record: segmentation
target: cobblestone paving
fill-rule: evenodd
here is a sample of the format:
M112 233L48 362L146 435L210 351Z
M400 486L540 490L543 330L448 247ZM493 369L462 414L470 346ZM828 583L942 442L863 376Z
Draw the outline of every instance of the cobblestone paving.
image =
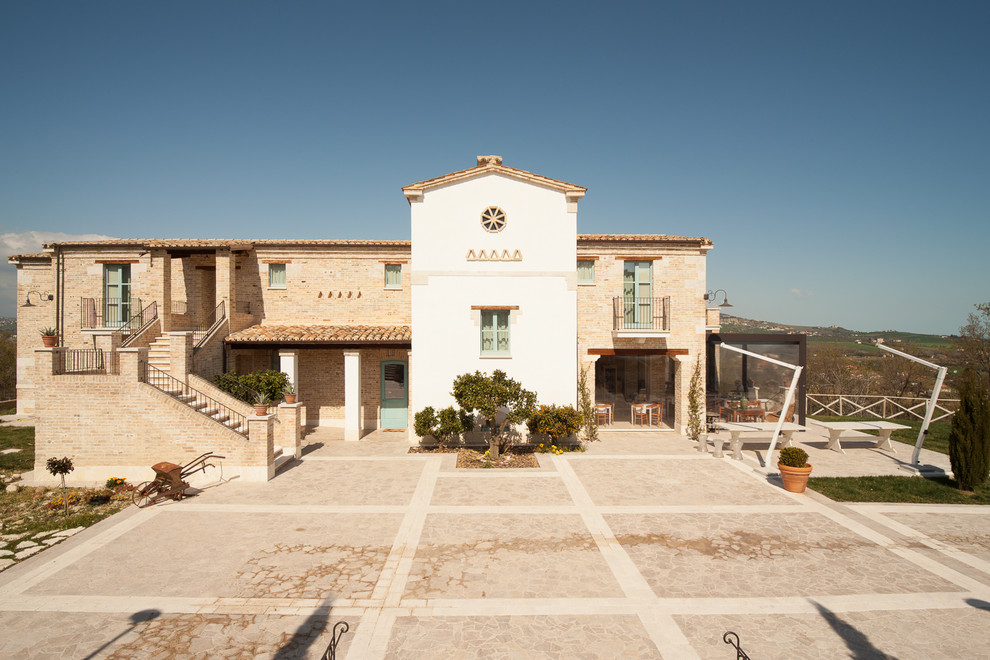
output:
M730 597L753 596L808 596L817 594L902 593L952 591L956 586L930 573L916 570L913 565L820 515L796 512L768 517L762 514L735 514L605 515L610 528L658 596L665 597L715 596Z
M409 579L406 595L412 598L509 598L620 597L622 593L580 517L576 515L512 515L496 514L485 516L458 514L430 514L427 519Z
M930 537L990 563L990 517L965 513L952 513L947 506L945 511L926 513L916 513L893 511L885 511L883 515L889 519L907 526Z
M793 615L675 616L677 623L695 643L694 647L702 659L721 660L731 658L734 651L722 639L723 631L736 631L740 636L740 645L751 658L785 658L792 660L827 658L857 658L876 660L990 657L990 637L973 632L984 630L990 625L990 611L972 608L945 610L903 611L835 612L821 605L815 614Z
M535 477L516 477L499 475L483 479L474 478L470 476L439 479L434 490L432 504L437 505L503 506L538 505L573 505L573 501L561 481L552 474L549 478Z
M671 433L608 434L587 452L542 457L540 470L503 472L455 470L452 455L404 454L402 437L376 434L358 443L345 443L329 432L308 436L317 443L267 485L229 480L183 501L119 514L0 573L0 658L319 658L329 642L332 622L350 623L337 658L729 658L734 654L721 635L734 629L753 658L909 658L989 656L990 643L976 633L990 623L990 508L843 506L816 497L786 494L745 462L712 458Z
M523 658L535 660L563 658L594 660L601 658L644 659L661 657L639 620L634 616L529 616L454 617L407 617L396 623L385 657L389 659L455 657L506 660Z
M760 503L795 504L794 500L782 494L772 491L727 464L706 459L671 461L641 459L614 459L582 460L573 460L573 469L596 504L600 506L619 505L689 505L701 503L742 504Z

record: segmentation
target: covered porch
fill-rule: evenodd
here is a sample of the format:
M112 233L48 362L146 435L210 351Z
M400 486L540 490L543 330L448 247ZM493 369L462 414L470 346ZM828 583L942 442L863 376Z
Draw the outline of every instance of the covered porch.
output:
M310 427L339 428L345 440L355 441L376 430L390 431L407 437L412 426L409 408L409 365L411 338L409 326L321 325L255 325L227 336L224 341L224 370L245 373L272 368L286 373L296 389L298 400L306 405L305 424Z

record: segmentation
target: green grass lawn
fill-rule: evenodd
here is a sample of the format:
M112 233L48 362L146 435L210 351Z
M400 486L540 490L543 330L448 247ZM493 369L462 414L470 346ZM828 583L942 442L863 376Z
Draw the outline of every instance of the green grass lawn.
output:
M18 448L22 451L12 453L0 454L0 473L25 472L33 469L34 455L34 427L15 427L0 423L0 451L12 448Z
M951 426L951 421L947 419L931 423L922 448L948 455L948 437ZM921 420L897 420L887 420L900 424L908 425L911 429L896 430L891 436L893 440L909 445L914 446L922 424ZM882 421L874 417L846 417L817 415L813 416L809 415L810 419L829 422L858 421ZM877 431L863 431L872 435L877 435Z
M931 478L903 476L834 477L812 477L809 481L808 487L836 501L845 502L883 502L906 503L968 504L990 504L990 483L985 483L973 492L959 490L954 480L943 477Z

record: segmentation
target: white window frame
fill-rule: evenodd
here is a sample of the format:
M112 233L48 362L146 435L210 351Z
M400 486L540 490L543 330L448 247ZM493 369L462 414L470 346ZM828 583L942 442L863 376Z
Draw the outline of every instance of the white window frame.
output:
M384 266L384 288L390 290L398 290L402 288L402 264L398 263L386 263ZM389 275L390 269L397 269L398 281L394 283L389 284Z
M268 287L270 289L287 289L287 269L285 263L270 263L268 266L268 276L269 280ZM281 270L281 282L276 282L276 274Z
M586 285L595 283L595 260L589 259L577 259L577 283ZM582 279L581 274L581 269L580 267L583 263L591 265L591 279Z
M481 310L480 339L480 356L485 357L509 357L511 353L511 314L509 309L493 309L491 310ZM491 343L492 349L486 350L485 345L486 333L491 333ZM504 329L499 327L499 317L504 318ZM498 347L504 338L505 349ZM486 330L486 317L488 321L488 330Z

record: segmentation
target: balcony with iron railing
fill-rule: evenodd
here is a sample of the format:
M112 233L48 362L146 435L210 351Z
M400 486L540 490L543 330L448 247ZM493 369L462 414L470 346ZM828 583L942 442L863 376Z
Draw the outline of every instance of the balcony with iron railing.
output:
M670 296L642 298L636 297L614 297L613 302L613 335L627 337L664 337L670 335Z
M80 298L80 326L82 330L116 330L130 325L132 314L139 314L143 309L141 298Z

